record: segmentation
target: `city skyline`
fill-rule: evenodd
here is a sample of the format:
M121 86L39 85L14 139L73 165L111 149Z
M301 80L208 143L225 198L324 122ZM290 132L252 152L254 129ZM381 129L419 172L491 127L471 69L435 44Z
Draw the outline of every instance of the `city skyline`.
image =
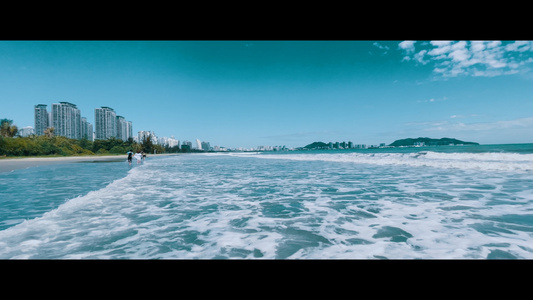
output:
M356 143L375 145L409 137L454 138L486 144L511 143L527 143L533 141L533 42L527 41L364 41L0 41L0 80L1 118L12 119L20 129L34 123L31 113L34 104L67 99L83 112L104 106L112 107L134 122L137 129L157 132L161 136L178 136L182 139L192 140L199 138L220 146L252 148L261 145L285 145L289 147L299 147L314 141L350 140ZM96 124L88 114L87 121Z
M32 134L39 135L45 135L47 129L54 128L54 135L63 136L73 139L87 138L90 140L100 140L112 138L116 138L125 141L132 137L135 141L140 142L149 137L153 143L172 147L180 145L180 141L172 137L157 137L154 131L146 131L142 130L138 131L137 135L133 135L133 129L132 122L126 120L123 116L117 115L113 108L105 106L94 109L95 129L93 132L93 125L87 121L86 117L82 117L80 111L75 104L63 101L61 102L52 104L52 112L48 112L46 104L38 104L34 106L34 120L35 128L31 126L27 126L19 129L22 136L27 136ZM189 147L195 149L211 150L210 143L196 139L197 143L197 147Z

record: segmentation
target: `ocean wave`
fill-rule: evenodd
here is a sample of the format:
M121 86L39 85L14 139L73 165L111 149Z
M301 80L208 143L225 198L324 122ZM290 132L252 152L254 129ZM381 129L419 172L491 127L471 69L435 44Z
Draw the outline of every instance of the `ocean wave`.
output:
M270 154L244 155L248 157L254 157L268 159L281 159L303 161L323 161L347 163L355 163L379 165L399 165L417 167L430 167L452 169L497 171L524 172L533 171L533 154L503 153L492 152L482 153L447 153L428 151L420 151L422 152L404 153L345 153L287 154L280 155L274 154ZM240 156L240 154L234 154Z
M432 154L448 162L462 162L434 153L419 152L415 153L383 153L289 154L283 155L263 154L217 157L210 155L187 155L153 159L131 169L125 177L115 180L102 188L71 199L39 217L0 231L0 259L208 259L231 258L245 259L406 258L531 258L533 253L531 235L532 190L530 185L533 173L473 172L467 176L454 170L426 169L423 176L416 168L392 167L377 173L374 167L358 167L353 161L403 161L438 160ZM318 159L352 163L343 165L325 164L321 170L306 161ZM259 160L251 157L297 159L301 162Z

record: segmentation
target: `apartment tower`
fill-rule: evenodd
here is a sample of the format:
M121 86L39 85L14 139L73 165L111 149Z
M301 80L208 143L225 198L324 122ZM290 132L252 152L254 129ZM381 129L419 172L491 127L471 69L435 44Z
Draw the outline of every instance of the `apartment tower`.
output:
M49 120L49 115L47 111L47 105L43 104L37 104L39 105L35 105L34 112L34 121L35 134L40 136L44 135L44 131L48 128L50 127Z
M108 139L112 137L117 137L117 117L115 112L112 108L108 107L95 108L95 139Z
M73 139L77 139L81 138L81 115L80 110L75 106L77 105L67 102L61 102L59 103L52 104L52 117L53 123L52 125L55 129L54 134L58 136L62 136Z

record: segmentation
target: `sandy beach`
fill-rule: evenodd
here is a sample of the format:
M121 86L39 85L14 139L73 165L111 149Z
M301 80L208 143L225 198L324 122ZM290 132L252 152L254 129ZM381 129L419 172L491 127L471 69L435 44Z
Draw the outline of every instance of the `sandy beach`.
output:
M53 164L75 163L82 162L95 162L118 161L127 161L127 155L109 155L107 156L77 156L55 157L34 157L12 158L8 158L0 159L0 172L10 172L14 170ZM176 153L164 153L162 154L151 154L147 156L147 160L151 157L171 155L180 155Z
M10 172L17 169L21 169L40 166L54 164L59 164L81 162L92 162L115 161L126 161L127 156L113 155L108 156L78 156L56 157L39 157L17 158L10 158L0 159L0 172Z

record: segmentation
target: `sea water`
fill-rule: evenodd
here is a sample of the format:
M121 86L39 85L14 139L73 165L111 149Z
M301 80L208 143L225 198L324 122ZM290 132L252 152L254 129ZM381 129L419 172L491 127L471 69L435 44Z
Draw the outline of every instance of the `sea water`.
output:
M0 174L0 259L529 259L533 258L533 144L512 145L452 146L347 150L187 154L147 158L142 164L122 162L61 164L37 167Z

